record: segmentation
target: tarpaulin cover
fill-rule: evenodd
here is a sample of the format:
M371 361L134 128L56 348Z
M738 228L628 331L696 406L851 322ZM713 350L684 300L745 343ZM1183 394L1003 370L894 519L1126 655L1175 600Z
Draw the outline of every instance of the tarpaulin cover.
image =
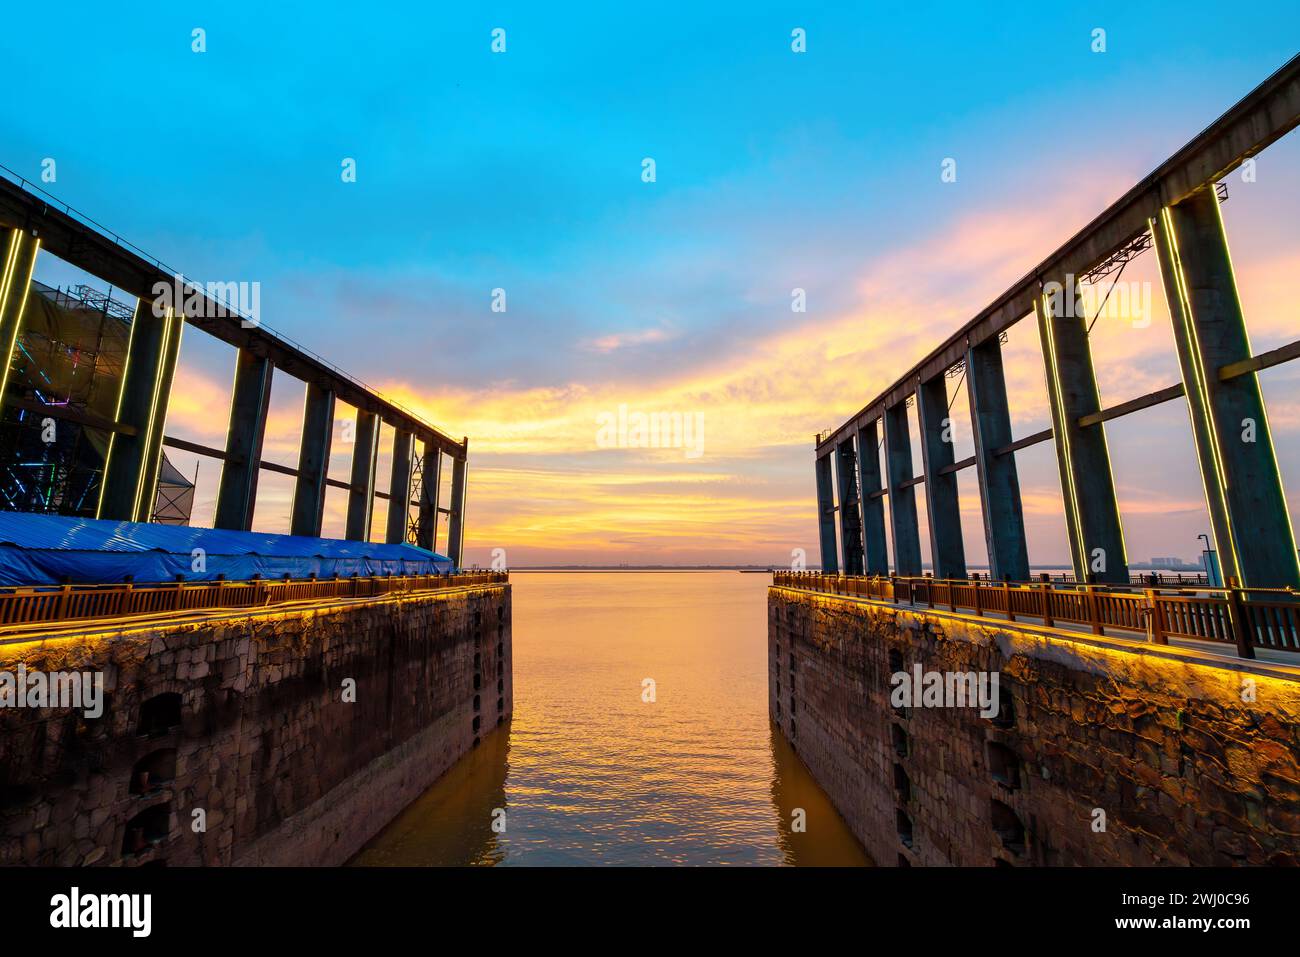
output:
M453 569L449 558L408 544L387 544L81 518L0 511L0 585L87 584L121 583L129 576L137 583L175 581L178 574L190 581L216 580L221 574L228 580L293 577L369 576L446 573Z

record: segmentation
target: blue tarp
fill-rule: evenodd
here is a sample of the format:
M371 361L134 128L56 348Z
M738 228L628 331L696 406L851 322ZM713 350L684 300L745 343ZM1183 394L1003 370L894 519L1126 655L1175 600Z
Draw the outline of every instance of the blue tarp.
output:
M446 573L453 569L449 558L408 544L384 544L156 524L83 519L53 515L0 512L0 585L88 584L119 583L130 577L137 583L175 581L178 574L190 581L216 580L221 574L228 580L247 580L259 575L265 578L331 576Z

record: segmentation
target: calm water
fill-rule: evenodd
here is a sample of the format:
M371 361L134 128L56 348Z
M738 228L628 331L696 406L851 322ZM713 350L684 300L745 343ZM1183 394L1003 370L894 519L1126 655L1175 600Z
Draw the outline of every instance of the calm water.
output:
M730 572L513 573L514 716L379 834L353 862L372 865L800 864L861 865L870 863L842 820L772 725L767 716L766 591L771 576ZM793 833L792 818L797 807L806 813L806 832ZM492 831L493 810L505 809L505 834ZM655 680L655 702L641 700L644 678Z

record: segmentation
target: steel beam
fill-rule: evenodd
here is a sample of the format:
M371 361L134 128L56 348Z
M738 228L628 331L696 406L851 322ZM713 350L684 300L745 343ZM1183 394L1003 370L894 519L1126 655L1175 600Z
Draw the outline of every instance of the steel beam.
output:
M437 445L426 441L423 445L421 493L418 507L419 515L417 545L422 548L436 552L439 491L441 468L441 452Z
M1096 381L1088 335L1087 316L1067 283L1061 296L1044 295L1034 304L1046 374L1047 389L1075 581L1128 584L1129 578L1126 549L1103 422L1082 426L1079 419L1099 413L1103 409Z
M291 510L291 534L319 538L322 528L326 494L326 485L334 425L335 397L333 390L309 381L306 386L302 434L300 442L298 471Z
M882 488L877 420L872 420L857 430L859 489L865 555L864 574L886 576L890 573L883 499Z
M400 544L405 542L410 512L413 441L412 433L396 428L394 436L386 532L386 542L390 544Z
M1264 402L1255 371L1223 380L1218 370L1252 358L1216 192L1210 187L1162 210L1152 223L1209 512L1224 577L1237 577L1244 587L1300 587L1300 564Z
M468 439L466 438L463 445L466 455L453 459L448 544L448 556L458 570L463 566L463 541L465 516L467 481L467 453Z
M895 573L900 576L920 576L922 571L917 510L914 485L904 485L914 477L906 402L885 409L884 415L886 471L894 549Z
M370 535L380 428L380 421L375 414L358 409L356 413L356 420L351 475L351 488L349 492L345 537L350 540L368 541Z
M226 442L226 456L222 466L215 509L214 528L247 531L252 529L256 495L274 368L269 359L248 349L238 349Z
M817 456L815 462L819 542L821 566L823 572L834 574L839 571L839 561L835 525L835 512L832 459L830 454Z
M153 516L166 416L181 340L184 319L165 308L159 308L160 315L155 315L155 305L152 299L139 299L130 329L126 360L119 389L116 421L134 429L134 433L116 432L110 435L97 513L98 518L128 521L149 521Z
M852 436L837 446L836 461L837 494L839 505L840 533L841 547L844 553L844 572L849 575L863 575L863 551L857 482L856 456Z
M959 506L957 470L953 469L955 454L951 421L948 415L947 378L941 375L919 383L916 394L918 418L920 433L933 573L937 579L961 579L967 576Z
M1003 363L999 339L994 337L969 348L966 357L966 376L986 541L992 579L1004 581L1026 581L1030 576L1017 467L1014 454L998 455L997 450L1012 445L1011 426Z

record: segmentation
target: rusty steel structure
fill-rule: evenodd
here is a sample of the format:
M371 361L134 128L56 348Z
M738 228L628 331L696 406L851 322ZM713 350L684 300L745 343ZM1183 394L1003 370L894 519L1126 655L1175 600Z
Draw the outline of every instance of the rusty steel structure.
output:
M386 542L409 542L436 552L438 517L448 516L446 552L458 569L462 564L469 439L457 439L223 300L208 287L191 281L7 169L0 169L0 316L0 394L5 406L35 417L71 423L102 435L105 445L88 514L98 518L143 522L153 519L164 446L221 461L214 527L239 531L251 531L260 471L274 472L294 478L290 534L320 537L327 487L348 491L346 538L368 541L375 500L387 501ZM116 414L104 414L46 400L14 386L9 375L33 284L32 276L38 253L51 254L136 298L125 357L117 382ZM186 324L235 348L237 355L225 447L210 448L166 433L168 404ZM274 463L262 457L273 370L277 369L305 383L305 398L298 463ZM336 400L357 408L357 420L350 481L328 477ZM376 466L381 423L394 429L392 468L386 492L377 488ZM445 507L437 498L443 457L451 462L451 496ZM184 306L177 310L174 296L160 296L159 289L182 291Z
M1300 341L1252 355L1220 210L1220 180L1300 124L1300 59L1297 55L837 428L817 435L815 445L818 528L823 572L920 577L922 566L916 495L925 494L934 578L957 581L968 577L958 506L957 472L976 470L991 578L1005 582L1026 582L1030 569L1015 452L1044 441L1054 441L1074 573L1077 582L1128 583L1130 574L1104 423L1162 403L1185 400L1224 582L1254 588L1300 588L1300 565L1257 372L1300 356ZM1112 407L1103 407L1096 383L1086 315L1063 307L1050 290L1068 287L1079 278L1111 275L1149 248L1156 250L1183 381ZM1012 434L1000 338L1010 326L1032 316L1038 326L1053 427L1020 438ZM946 376L963 367L976 454L957 462L950 439ZM915 399L922 468L913 466L907 406ZM893 547L887 548L885 499Z

